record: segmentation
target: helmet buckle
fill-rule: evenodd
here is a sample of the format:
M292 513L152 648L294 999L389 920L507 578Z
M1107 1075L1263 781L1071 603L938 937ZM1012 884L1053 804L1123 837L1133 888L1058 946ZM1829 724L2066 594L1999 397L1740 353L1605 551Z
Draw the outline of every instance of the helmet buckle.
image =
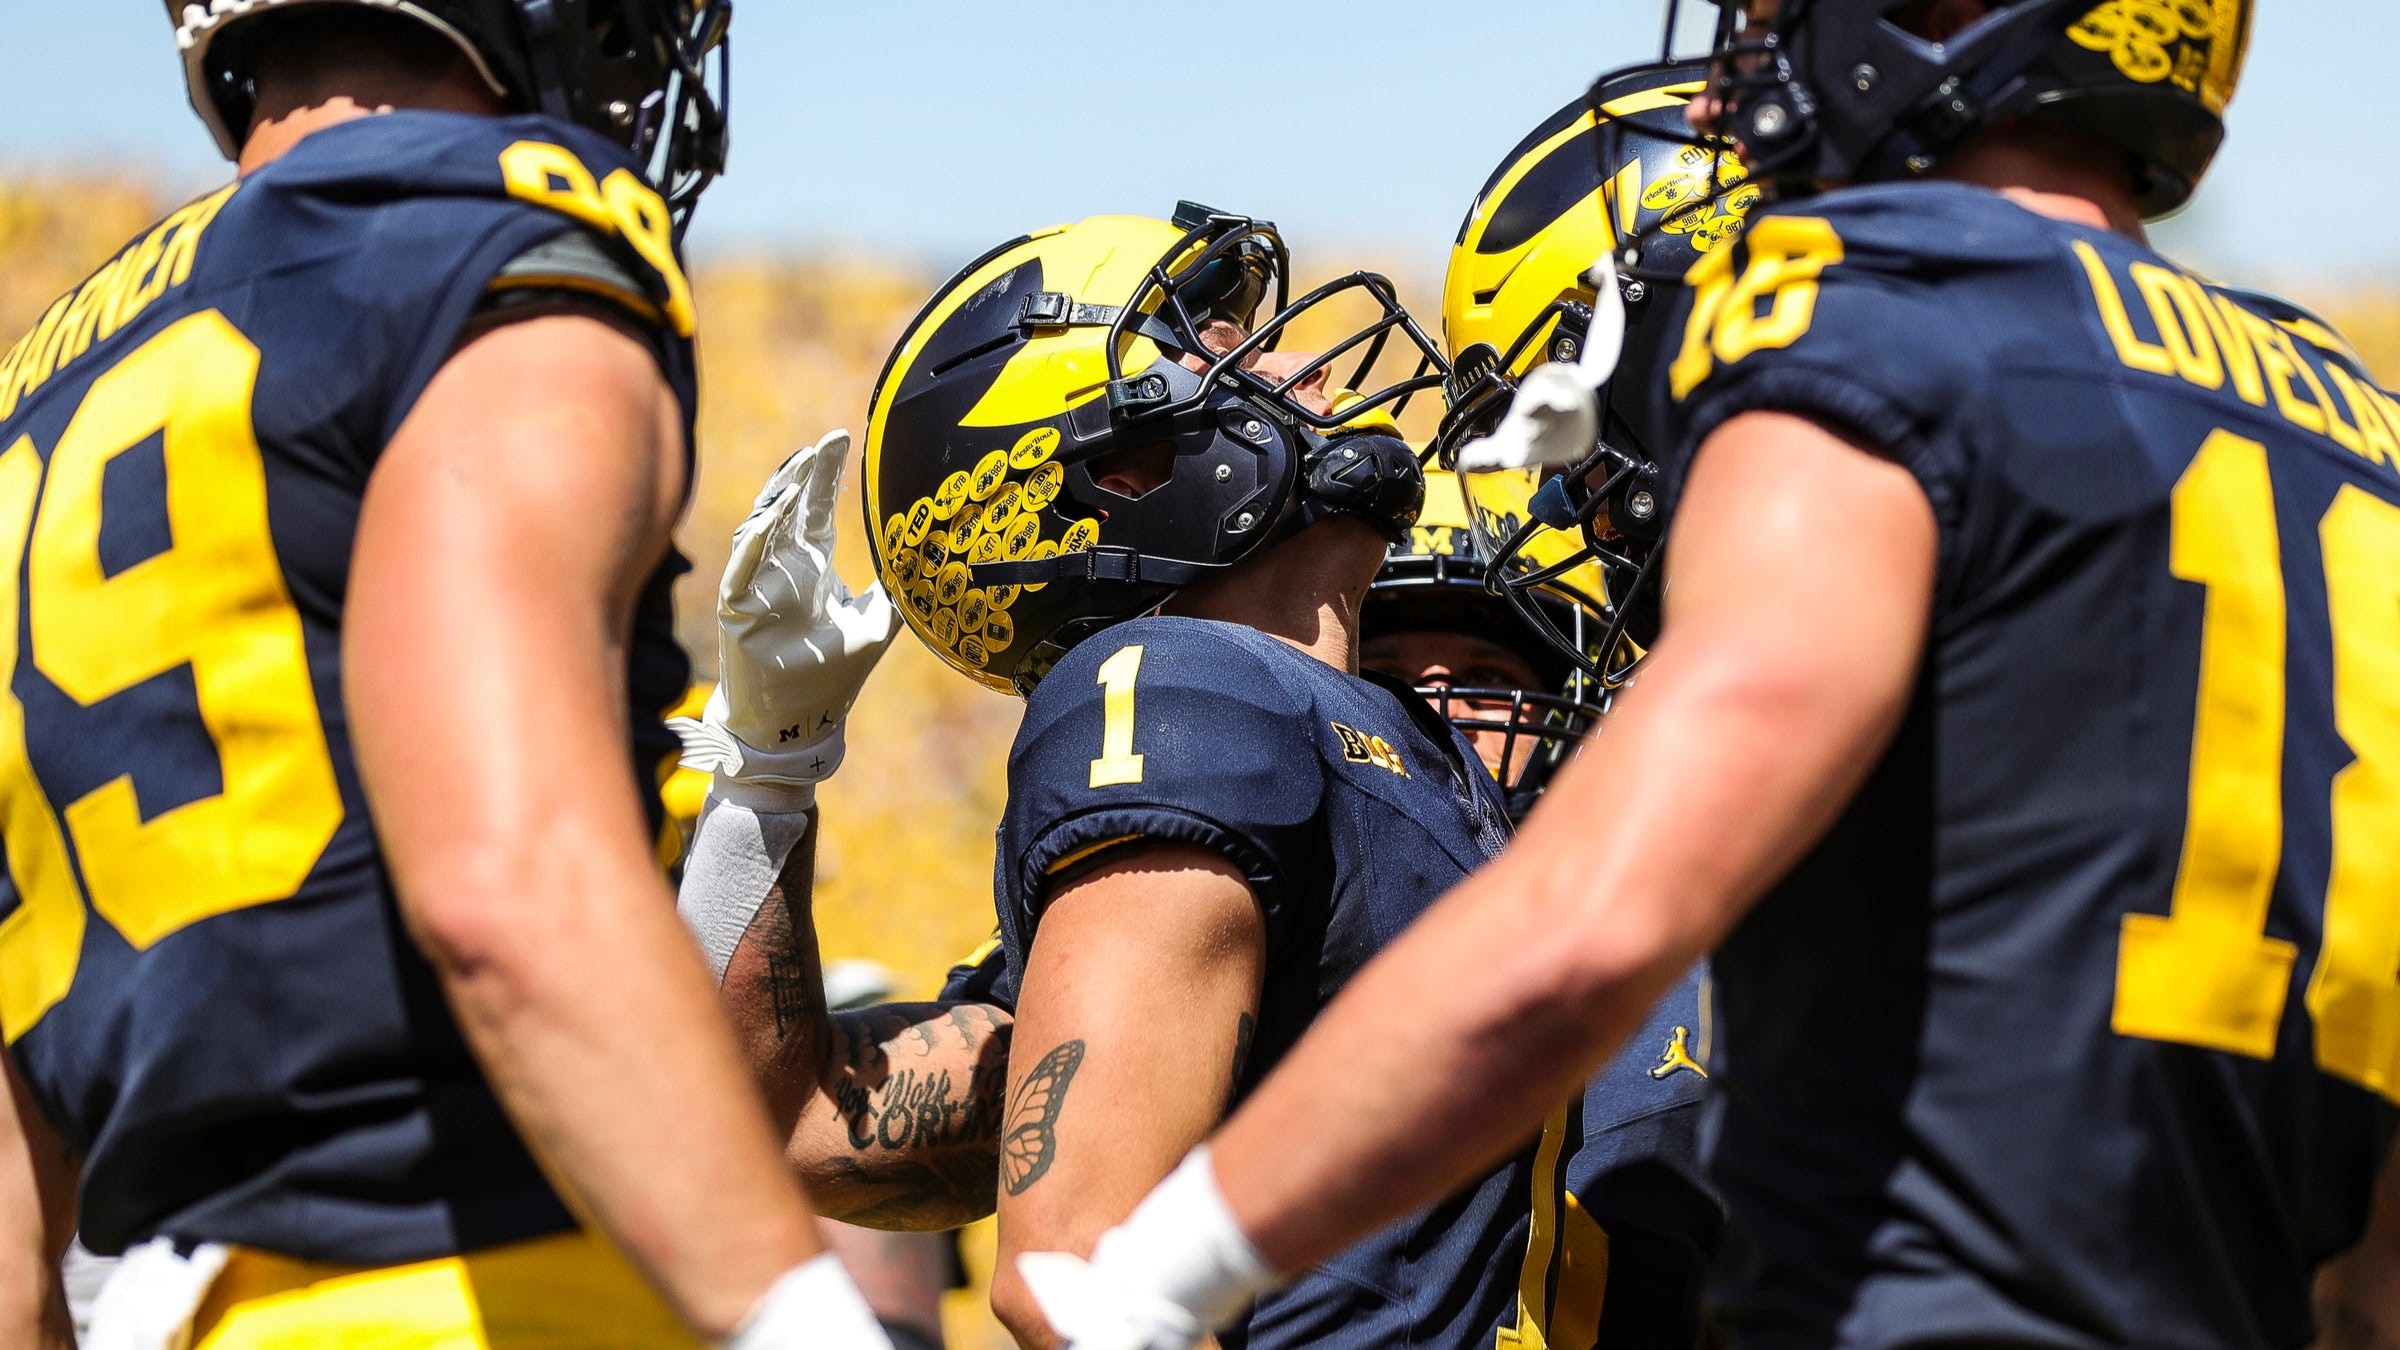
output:
M1172 397L1167 380L1156 374L1146 374L1108 382L1108 401L1112 415L1121 421L1135 419L1169 403Z
M1122 311L1120 307L1079 303L1067 292L1039 291L1027 295L1021 306L1017 324L1020 329L1051 327L1104 327L1113 325Z

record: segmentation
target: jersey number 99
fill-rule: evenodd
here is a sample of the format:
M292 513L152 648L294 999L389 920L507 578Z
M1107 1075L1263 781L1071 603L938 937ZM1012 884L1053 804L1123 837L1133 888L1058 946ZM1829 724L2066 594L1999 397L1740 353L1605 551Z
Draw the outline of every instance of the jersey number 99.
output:
M251 418L259 349L213 310L177 321L97 378L45 464L29 436L0 451L0 827L20 907L0 924L0 1026L12 1044L69 993L80 959L89 907L139 950L215 914L289 897L302 885L345 814L310 677L302 631L269 534L265 471ZM24 709L12 686L22 660L87 709L160 676L187 667L221 770L222 792L144 819L129 770L57 808L36 776L27 749ZM102 485L111 460L160 436L171 548L110 574L100 557ZM31 640L20 650L20 617Z

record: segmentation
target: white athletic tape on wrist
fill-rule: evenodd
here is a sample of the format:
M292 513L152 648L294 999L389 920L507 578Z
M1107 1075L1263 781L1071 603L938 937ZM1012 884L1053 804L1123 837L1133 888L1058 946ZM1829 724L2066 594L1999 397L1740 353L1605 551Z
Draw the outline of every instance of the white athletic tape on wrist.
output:
M807 832L813 788L800 789L796 804L791 789L772 789L769 810L750 804L769 789L753 788L738 790L745 800L735 800L726 779L715 782L694 833L678 895L678 912L705 952L715 978L721 983L733 952L754 921L795 847Z
M734 1337L723 1343L722 1350L891 1350L891 1342L845 1270L829 1252L803 1264L782 1276L759 1302Z

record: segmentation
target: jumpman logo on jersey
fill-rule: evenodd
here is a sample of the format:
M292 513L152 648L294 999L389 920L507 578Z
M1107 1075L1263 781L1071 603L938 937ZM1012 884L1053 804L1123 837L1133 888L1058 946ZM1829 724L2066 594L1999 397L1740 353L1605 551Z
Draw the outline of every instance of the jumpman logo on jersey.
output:
M1658 1064L1649 1071L1654 1080L1664 1080L1681 1071L1690 1071L1704 1078L1708 1077L1707 1071L1689 1052L1689 1029L1678 1025Z

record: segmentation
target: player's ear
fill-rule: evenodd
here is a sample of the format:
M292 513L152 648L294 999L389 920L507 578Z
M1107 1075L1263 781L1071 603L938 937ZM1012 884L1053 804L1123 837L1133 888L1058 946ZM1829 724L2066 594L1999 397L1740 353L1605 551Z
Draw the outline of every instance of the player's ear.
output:
M1174 473L1174 448L1173 443L1161 441L1110 453L1092 460L1091 470L1095 486L1128 499L1137 500L1167 483Z

